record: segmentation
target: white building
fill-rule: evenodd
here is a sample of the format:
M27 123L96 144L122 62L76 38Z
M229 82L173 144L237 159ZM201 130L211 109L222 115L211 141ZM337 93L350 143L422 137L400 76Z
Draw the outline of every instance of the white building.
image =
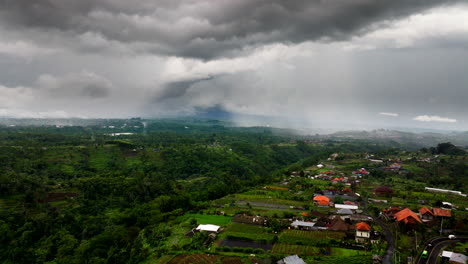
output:
M208 224L204 225L199 225L196 229L197 231L204 232L214 233L218 233L221 227L216 225Z

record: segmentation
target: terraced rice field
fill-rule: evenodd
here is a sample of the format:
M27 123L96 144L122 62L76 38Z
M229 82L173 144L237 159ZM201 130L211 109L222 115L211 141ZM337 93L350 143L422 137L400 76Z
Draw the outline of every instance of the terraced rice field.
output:
M182 254L177 256L167 263L168 264L214 264L222 257L218 255L202 254L194 254L190 255L184 254Z
M271 251L275 254L289 254L294 255L292 254L303 255L317 255L321 254L319 248L314 247L310 246L297 245L284 243L278 243L274 244Z
M341 240L345 238L345 233L340 232L326 231L322 230L316 231L312 231L290 230L286 230L279 236L279 241L285 243L297 244L310 245L315 245L326 240L334 239L335 240Z

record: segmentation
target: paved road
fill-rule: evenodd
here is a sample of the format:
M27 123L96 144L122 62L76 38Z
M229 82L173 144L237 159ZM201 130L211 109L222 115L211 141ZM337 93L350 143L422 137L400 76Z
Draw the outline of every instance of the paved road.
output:
M437 259L442 249L447 246L461 241L465 241L468 240L468 238L467 237L463 237L456 239L449 239L446 237L437 237L427 242L427 244L424 249L428 251L428 258L426 259L422 258L422 255L418 256L417 264L435 264L437 263ZM431 244L432 246L430 247L427 245Z
M387 242L387 248L382 259L382 263L385 264L392 264L393 262L392 258L394 253L395 247L395 240L392 233L386 224L384 223L377 217L375 217L369 213L366 206L367 204L367 197L364 197L362 203L361 202L362 208L364 213L373 218L374 222L375 222L381 226L384 231L384 235Z

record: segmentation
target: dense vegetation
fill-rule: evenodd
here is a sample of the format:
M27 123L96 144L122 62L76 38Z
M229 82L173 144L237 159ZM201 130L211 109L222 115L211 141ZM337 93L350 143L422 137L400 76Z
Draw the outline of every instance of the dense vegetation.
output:
M209 206L209 201L248 190L249 188L274 181L287 172L311 166L335 152L346 153L357 153L372 152L384 155L397 150L388 144L377 144L366 141L336 141L329 139L323 141L289 134L285 131L266 128L242 128L226 127L216 121L208 121L199 123L157 122L142 124L140 119L124 121L106 121L88 126L2 127L0 133L0 258L5 263L139 263L151 256L160 255L169 250L165 243L174 231L171 224L187 212L196 212ZM454 166L449 159L443 163L444 176L454 180L453 175L467 172L466 160L460 160ZM409 179L427 178L436 186L445 184L439 174L429 172L426 176L407 174ZM207 238L200 234L185 245L181 244L173 247L185 250L195 249ZM455 183L461 188L467 188L466 177L460 177ZM435 152L456 151L453 147L441 146ZM118 132L130 132L136 134L120 135L109 135Z

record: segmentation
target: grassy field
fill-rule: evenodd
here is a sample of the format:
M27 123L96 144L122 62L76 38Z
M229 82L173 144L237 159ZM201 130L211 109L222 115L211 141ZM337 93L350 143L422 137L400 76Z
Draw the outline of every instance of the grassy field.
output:
M190 217L192 217L196 219L198 224L210 224L222 226L225 226L231 223L232 217L226 216L211 215L193 214L188 214L185 216Z
M232 225L228 227L226 231L221 235L224 237L232 237L241 239L245 239L259 241L264 240L266 241L270 241L274 239L275 234L266 232L269 230L266 228L261 226L242 224L232 224Z

